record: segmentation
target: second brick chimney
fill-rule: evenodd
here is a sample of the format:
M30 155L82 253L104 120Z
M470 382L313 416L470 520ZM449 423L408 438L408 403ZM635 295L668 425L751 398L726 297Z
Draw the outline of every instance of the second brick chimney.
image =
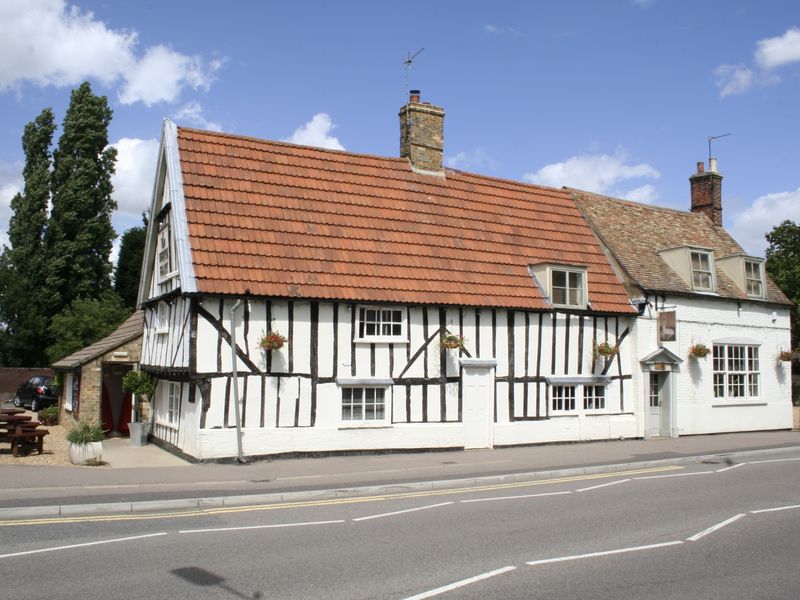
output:
M691 211L705 214L711 220L713 224L722 227L722 208L721 185L723 177L717 172L716 159L710 158L709 172L706 172L702 161L697 163L697 173L689 177L691 193Z
M444 113L443 108L427 103L420 103L420 90L411 90L408 103L400 109L400 156L409 159L413 169L417 171L433 174L443 174L443 139Z

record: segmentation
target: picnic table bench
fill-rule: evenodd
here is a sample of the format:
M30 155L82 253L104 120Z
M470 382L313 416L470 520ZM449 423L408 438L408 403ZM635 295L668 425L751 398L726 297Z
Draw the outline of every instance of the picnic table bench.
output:
M50 433L45 429L37 429L42 423L32 420L30 416L22 415L14 415L2 414L0 418L0 441L10 442L13 457L18 457L21 449L27 448L35 446L39 454L43 454L43 438Z

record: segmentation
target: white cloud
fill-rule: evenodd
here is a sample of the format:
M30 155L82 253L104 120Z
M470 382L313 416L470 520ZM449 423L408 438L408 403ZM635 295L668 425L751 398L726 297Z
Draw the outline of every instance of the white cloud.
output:
M800 187L795 191L772 193L759 197L750 207L736 215L730 228L732 235L749 254L757 256L763 256L767 245L765 235L782 222L788 219L800 224Z
M660 177L660 173L647 163L626 164L627 156L621 151L614 155L602 154L574 156L562 162L546 165L534 173L524 173L523 179L532 183L554 187L567 186L593 192L625 197L631 194L647 199L655 196L655 188L644 186L628 191L621 191L617 184L643 178L656 179Z
M173 102L178 99L183 88L188 86L194 89L202 89L207 90L213 81L215 71L221 67L221 62L217 61L207 64L198 56L185 56L161 44L148 49L145 54L125 75L126 80L119 95L120 101L124 104L130 104L140 101L148 106L160 102Z
M329 135L336 126L332 122L330 116L326 113L318 113L313 116L311 120L302 126L297 128L289 138L282 140L293 143L330 149L341 150L345 149L336 137Z
M445 162L447 166L454 169L473 170L477 170L483 168L495 169L498 163L486 152L484 148L478 147L471 152L460 152L453 156L447 158Z
M123 138L113 145L117 150L116 171L112 179L114 188L113 197L118 203L118 211L139 220L142 212L149 208L154 183L159 143L156 139L147 139Z
M756 79L755 73L750 69L742 65L734 65L724 64L719 66L714 70L715 84L720 89L720 96L724 98L730 95L737 95L746 92L754 83Z
M732 95L742 94L755 86L764 86L778 83L781 79L772 71L778 67L793 63L800 62L800 29L793 27L786 31L783 35L759 40L756 44L754 59L755 64L753 68L740 64L724 64L715 68L713 72L715 83L719 90L722 98Z
M787 64L800 61L800 29L793 27L780 36L764 39L757 42L755 55L755 59L758 65L765 69L772 69Z
M520 31L511 27L505 26L500 26L492 24L484 24L484 30L489 33L497 35L504 35L519 36L523 34Z
M3 244L8 244L8 239L7 232L10 218L12 214L10 203L14 195L22 191L24 181L21 174L22 168L22 164L16 164L0 163L0 250Z
M202 105L198 102L194 101L186 104L178 109L174 116L175 120L182 120L191 125L204 129L214 131L222 131L223 129L219 123L206 119L204 115Z
M3 0L0 4L0 92L19 88L26 83L41 86L51 85L61 87L75 85L86 79L97 79L105 85L121 84L120 100L126 104L141 101L148 105L163 101L176 101L184 88L207 89L223 61L216 59L206 62L201 57L183 55L162 45L149 47L140 58L137 53L138 34L134 31L111 29L89 12L74 6L68 7L65 0Z
M624 197L625 199L646 204L654 202L658 197L656 189L652 184L646 184L645 185L635 188L625 193Z

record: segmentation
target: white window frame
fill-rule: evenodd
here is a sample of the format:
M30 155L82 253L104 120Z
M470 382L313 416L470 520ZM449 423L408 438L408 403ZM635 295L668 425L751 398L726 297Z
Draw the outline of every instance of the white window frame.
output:
M582 386L582 399L584 412L600 413L606 410L606 386L601 384L586 384Z
M341 385L340 424L345 427L372 426L383 426L389 424L390 412L390 387L382 385ZM366 418L369 406L373 407L372 418ZM350 417L346 417L346 410L349 406L350 410ZM378 418L378 406L383 414ZM358 407L358 417L353 417L356 411Z
M550 397L550 410L551 414L577 414L577 410L578 404L576 400L578 386L574 384L555 384L551 386Z
M181 384L178 382L165 382L162 394L163 403L158 413L158 420L160 424L173 429L177 429L179 425L181 392Z
M588 293L587 284L587 270L579 268L562 266L550 266L548 270L549 297L553 306L582 309L587 306ZM564 290L565 302L560 302L556 301L556 287L554 284L554 276L558 273L564 273L565 277L565 287L557 286ZM577 276L580 276L580 287L571 286L571 279ZM570 302L571 290L577 290L578 297L575 302Z
M355 342L406 342L407 326L407 312L405 308L396 306L360 305L357 308L357 318L355 336ZM373 333L367 332L371 325L377 330ZM399 321L394 318L399 315ZM388 327L389 333L384 333ZM368 319L371 315L376 318Z
M764 276L764 265L763 261L748 259L744 259L744 272L745 290L749 298L764 298L765 283ZM747 271L754 266L758 272L756 277L752 275ZM751 292L751 285L753 289Z
M599 415L608 413L608 387L611 381L608 377L559 376L547 377L549 395L548 402L549 415L557 416Z
M155 311L155 331L156 335L164 335L168 333L169 329L169 305L164 301L159 301Z
M715 283L713 253L695 249L690 249L689 256L690 275L693 290L704 292L714 292L716 287ZM699 261L705 260L708 269L703 269L702 265L696 269L695 264L695 256L697 256ZM697 283L696 275L699 277L708 277L708 286Z
M760 373L760 354L758 345L744 344L714 343L712 349L712 366L713 376L712 383L714 400L735 403L744 403L760 400L762 384Z

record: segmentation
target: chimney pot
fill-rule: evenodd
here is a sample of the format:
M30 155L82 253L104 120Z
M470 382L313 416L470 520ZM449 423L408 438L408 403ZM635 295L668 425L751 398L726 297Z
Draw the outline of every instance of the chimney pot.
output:
M409 101L411 103L419 103L420 101L420 90L410 90L410 94Z
M709 158L709 171L712 172L718 172L717 169L717 158Z
M703 173L705 169L705 166L703 161L698 161L697 164L697 173Z

